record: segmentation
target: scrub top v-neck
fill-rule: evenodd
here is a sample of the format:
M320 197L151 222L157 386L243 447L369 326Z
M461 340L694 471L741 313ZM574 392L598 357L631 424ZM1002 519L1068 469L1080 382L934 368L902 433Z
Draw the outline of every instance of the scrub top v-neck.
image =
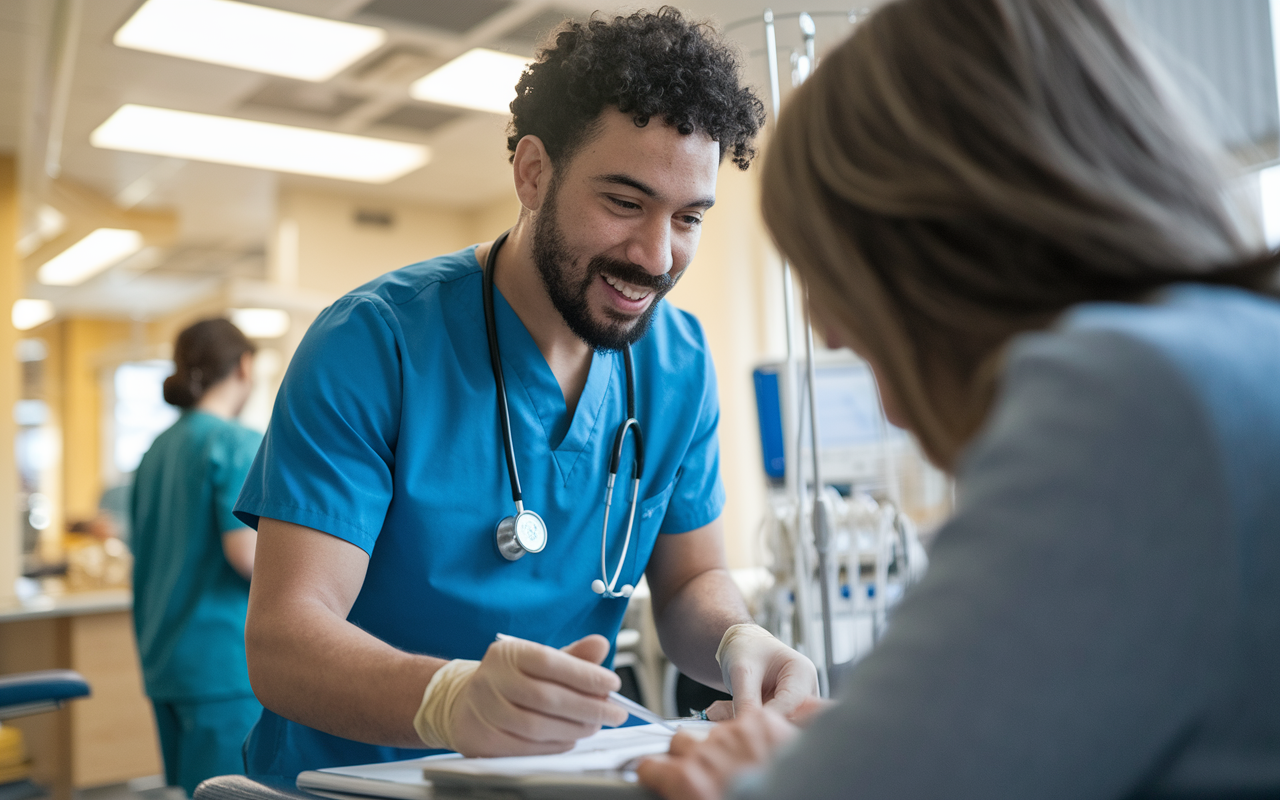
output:
M236 506L237 517L256 528L260 516L288 521L344 539L370 555L366 579L348 620L399 649L446 658L480 658L498 631L560 647L591 632L616 637L627 601L600 597L589 588L599 572L605 478L613 431L625 416L625 379L620 353L596 352L573 416L569 415L558 383L527 329L499 291L495 295L495 315L525 504L547 522L548 544L543 551L509 563L496 550L493 534L497 521L513 512L483 318L480 269L473 247L387 274L345 296L318 316L291 362L264 441ZM647 335L633 346L637 415L646 431L646 464L632 542L619 583L640 580L658 535L691 531L717 519L723 507L716 434L718 404L714 371L701 328L693 317L662 302ZM422 751L377 747L340 739L266 713L251 737L247 753L251 774L292 775L299 770L412 757ZM609 552L616 561L626 520L610 520Z

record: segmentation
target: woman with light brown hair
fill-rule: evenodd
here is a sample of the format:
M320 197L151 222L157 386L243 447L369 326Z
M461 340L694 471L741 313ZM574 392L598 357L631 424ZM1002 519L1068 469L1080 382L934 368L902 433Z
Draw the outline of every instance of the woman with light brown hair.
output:
M957 478L959 508L935 539L929 573L903 600L878 648L847 675L835 706L819 712L804 732L765 712L719 726L703 744L678 735L669 756L642 764L641 781L669 797L734 797L1073 798L1276 796L1280 791L1280 308L1275 298L1278 261L1248 234L1231 206L1223 165L1186 122L1172 93L1101 0L898 0L885 4L824 61L784 110L764 163L763 215L778 245L805 280L819 328L870 361L892 420L912 431L931 458ZM743 772L774 755L767 770Z

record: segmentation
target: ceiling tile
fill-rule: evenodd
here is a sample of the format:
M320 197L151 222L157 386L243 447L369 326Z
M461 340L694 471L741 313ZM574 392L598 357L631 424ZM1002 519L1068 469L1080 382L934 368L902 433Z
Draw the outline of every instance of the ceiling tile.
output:
M246 108L254 107L285 110L304 113L329 119L336 119L363 102L362 98L343 93L328 85L286 80L269 80L243 102Z
M514 5L513 0L468 0L464 3L451 0L373 0L361 9L360 14L377 17L404 24L428 27L460 34L467 32L484 21Z
M410 104L401 107L387 115L377 120L376 124L410 128L420 131L430 131L461 116L459 112L432 106L416 104Z

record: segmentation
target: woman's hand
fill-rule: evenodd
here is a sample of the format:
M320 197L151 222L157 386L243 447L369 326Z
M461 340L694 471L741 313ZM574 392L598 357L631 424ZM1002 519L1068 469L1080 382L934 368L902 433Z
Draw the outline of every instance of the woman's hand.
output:
M649 758L640 764L637 771L641 783L669 800L713 800L722 796L735 776L744 770L762 763L783 744L795 736L800 730L771 709L745 711L733 721L721 723L712 729L704 741L684 732L679 732L673 737L668 755Z
M801 729L773 710L767 708L762 710L745 710L731 721L717 724L703 741L683 731L674 735L668 755L648 758L638 766L640 783L670 800L711 800L722 796L734 778L743 771L763 763L784 744L793 738ZM796 715L802 725L807 724L817 713L831 704L813 697L803 705Z

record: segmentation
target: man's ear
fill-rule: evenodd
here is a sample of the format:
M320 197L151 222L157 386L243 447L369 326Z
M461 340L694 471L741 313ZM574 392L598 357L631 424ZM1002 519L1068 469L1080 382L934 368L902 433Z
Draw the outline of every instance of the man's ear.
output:
M531 211L538 211L544 201L552 179L552 166L545 147L539 137L527 134L518 141L513 160L514 183L517 195L523 207Z

